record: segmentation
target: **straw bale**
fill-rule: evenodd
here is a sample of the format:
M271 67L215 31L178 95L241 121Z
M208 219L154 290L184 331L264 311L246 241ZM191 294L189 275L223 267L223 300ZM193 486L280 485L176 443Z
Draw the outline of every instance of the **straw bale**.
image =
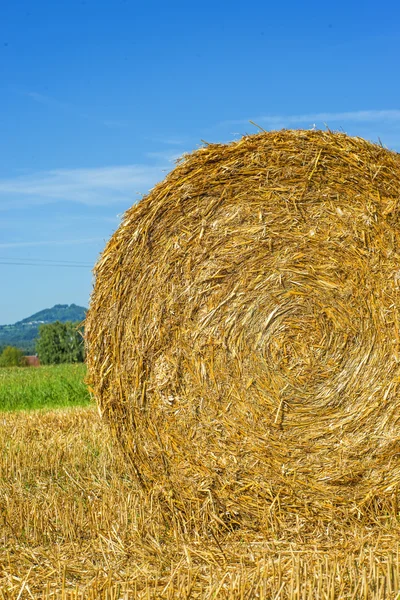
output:
M399 316L400 296L400 155L365 140L327 131L282 130L246 136L230 144L209 144L182 158L172 172L124 216L122 224L109 241L95 269L95 285L86 322L89 380L101 411L124 450L143 488L164 494L176 509L186 513L190 504L208 504L224 522L258 521L269 505L278 501L283 509L296 511L305 506L320 510L327 506L362 506L397 494L400 480L400 430L399 426L400 358Z

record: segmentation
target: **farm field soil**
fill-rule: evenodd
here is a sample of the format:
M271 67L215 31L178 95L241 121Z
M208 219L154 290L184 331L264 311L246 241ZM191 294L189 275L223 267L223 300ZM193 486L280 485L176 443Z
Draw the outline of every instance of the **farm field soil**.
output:
M193 533L181 531L167 518L158 501L140 491L131 477L117 448L111 444L107 428L102 424L94 407L61 410L0 413L0 599L124 599L133 598L254 599L394 599L399 597L400 585L399 542L400 530L395 503L386 516L374 519L373 515L350 515L347 521L308 519L286 513L278 500L267 510L264 531L229 530L219 522L200 533L200 524L194 524Z
M59 365L35 367L22 367L0 368L0 411L7 411L89 405L91 401L89 393L85 384L86 366L82 364L63 364Z

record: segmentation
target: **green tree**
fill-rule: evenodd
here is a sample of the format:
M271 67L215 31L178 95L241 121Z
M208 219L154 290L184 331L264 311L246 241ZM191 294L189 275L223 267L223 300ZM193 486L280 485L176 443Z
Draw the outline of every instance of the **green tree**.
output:
M69 322L63 323L57 321L54 323L41 325L39 328L39 337L36 343L36 350L41 364L54 364L84 362L84 347L82 331L82 326L76 323Z
M26 366L26 362L23 351L19 349L11 346L5 347L0 356L0 367L22 366Z

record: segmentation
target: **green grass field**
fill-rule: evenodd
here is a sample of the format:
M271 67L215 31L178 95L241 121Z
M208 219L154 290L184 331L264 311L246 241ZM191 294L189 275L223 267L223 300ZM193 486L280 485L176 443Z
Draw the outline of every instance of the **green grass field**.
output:
M0 368L0 411L8 411L75 406L85 406L91 403L90 396L84 381L87 367L83 364L62 364L64 365L46 366L35 368L24 367Z

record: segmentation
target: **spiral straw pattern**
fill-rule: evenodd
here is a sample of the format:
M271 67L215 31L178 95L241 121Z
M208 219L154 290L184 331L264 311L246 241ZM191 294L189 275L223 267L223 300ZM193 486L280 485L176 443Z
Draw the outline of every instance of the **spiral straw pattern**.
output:
M246 136L230 145L210 144L184 157L170 174L124 216L122 224L110 240L95 270L96 280L86 324L89 378L101 411L122 446L143 488L161 491L180 512L194 503L212 503L218 519L255 519L276 500L289 509L346 505L362 507L368 500L396 495L400 480L400 350L399 327L400 285L400 155L364 140L328 131L282 131Z

